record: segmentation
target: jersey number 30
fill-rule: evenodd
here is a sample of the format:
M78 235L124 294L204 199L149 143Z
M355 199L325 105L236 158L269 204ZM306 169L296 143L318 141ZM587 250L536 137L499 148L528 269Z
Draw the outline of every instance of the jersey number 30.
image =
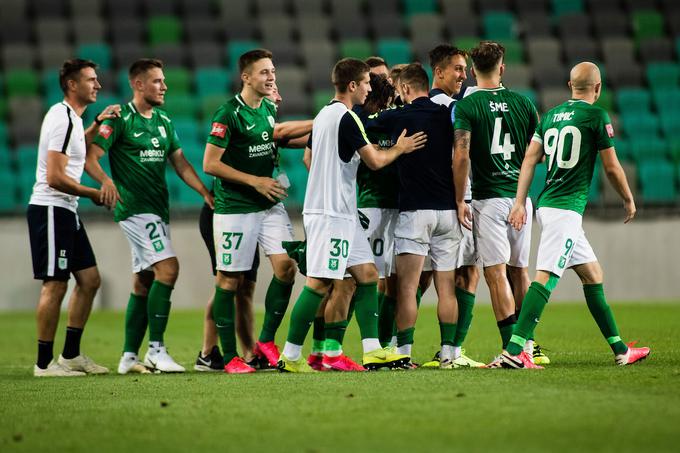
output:
M581 145L581 133L579 129L573 126L564 126L560 131L556 128L551 128L546 131L544 137L544 145L545 153L549 156L548 167L548 172L553 168L553 164L556 158L558 168L568 169L572 168L578 163ZM565 160L565 154L564 150L566 137L571 135L571 146L569 158Z

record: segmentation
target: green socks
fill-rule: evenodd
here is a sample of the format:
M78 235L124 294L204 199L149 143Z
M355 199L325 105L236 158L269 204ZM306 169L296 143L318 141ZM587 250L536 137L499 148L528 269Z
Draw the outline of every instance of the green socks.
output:
M422 295L423 293L421 288L419 287L418 286L416 293L416 300L417 308L419 308L421 303Z
M149 330L149 342L163 342L163 336L167 326L171 303L170 298L173 287L165 284L157 280L154 280L148 293L147 299L147 303Z
M457 325L453 323L446 323L440 322L439 325L440 329L441 345L449 345L453 346L455 335L456 335Z
M455 290L455 294L457 299L458 311L458 318L456 331L454 340L453 341L453 346L461 347L467 335L473 316L473 310L475 299L475 294L469 292L463 289L456 287Z
M348 321L339 321L341 322L326 323L324 327L325 335L324 352L330 353L330 355L338 355L342 350L342 346L346 330L348 325Z
M228 364L237 354L234 318L235 306L234 302L235 292L216 287L212 313L219 336L224 358L224 364Z
M512 336L513 329L517 321L517 317L513 314L507 318L497 322L502 342L502 348L505 350Z
M357 284L355 292L356 303L355 308L356 315L359 326L362 339L373 338L378 339L378 300L377 283L370 283L366 284Z
M259 337L259 341L264 343L274 341L276 332L282 321L288 305L292 290L293 284L280 281L275 277L273 277L268 288L265 299L265 316L261 332Z
M397 331L397 346L400 347L406 345L413 344L414 340L414 334L415 328L411 327L406 329L402 331Z
M142 343L145 335L148 323L147 304L147 297L133 294L130 294L126 312L125 323L125 340L123 352L129 352L137 354Z
M509 343L506 348L508 353L512 355L517 355L521 353L527 338L533 336L534 330L548 301L551 292L544 286L534 280L531 284L524 298L519 319L516 325Z
M322 294L318 293L306 286L305 286L299 296L291 313L290 324L287 340L287 342L296 345L303 345L308 331L315 319L317 310L323 298Z
M620 338L617 325L610 307L606 301L602 284L584 284L583 289L588 307L600 330L615 354L625 354L628 348Z
M311 353L317 355L322 354L324 350L325 334L325 321L323 316L315 317L313 324L313 342L312 349Z
M380 308L379 317L379 326L378 324L379 339L381 346L385 347L389 345L394 334L396 299L388 296L384 295L382 304Z

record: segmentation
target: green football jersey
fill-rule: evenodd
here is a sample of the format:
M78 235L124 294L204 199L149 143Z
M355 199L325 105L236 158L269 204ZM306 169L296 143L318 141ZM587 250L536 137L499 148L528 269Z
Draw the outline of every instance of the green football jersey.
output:
M169 197L165 175L167 158L181 146L172 122L164 111L153 107L151 118L146 118L138 113L133 103L129 102L121 108L121 117L104 120L93 142L109 154L112 178L123 201L117 203L114 213L114 220L118 222L136 214L156 214L165 222L169 223Z
M535 106L528 98L503 87L492 89L480 89L458 101L455 106L455 129L471 131L470 153L472 180L472 197L477 200L501 197L515 197L519 174L526 149L538 122L538 116Z
M543 144L547 168L546 184L538 199L537 207L550 207L571 210L583 214L587 201L598 152L614 146L613 139L614 132L608 113L601 108L580 100L569 100L546 113L537 128L533 139Z
M393 163L379 170L375 171L372 170L361 160L357 173L357 204L358 208L367 208L398 209L398 197L399 183L396 163ZM376 144L382 148L389 148L393 145L389 131L382 131L376 128L367 127L366 133L370 143ZM357 114L366 126L366 113L360 110Z
M259 108L255 109L248 106L239 94L222 105L213 116L211 130L206 142L226 150L221 157L222 162L241 172L262 177L272 177L274 171L276 146L273 137L274 127L276 119L276 105L267 98L263 99ZM249 186L233 183L220 179L215 182L215 214L232 214L257 212L271 208L275 204Z

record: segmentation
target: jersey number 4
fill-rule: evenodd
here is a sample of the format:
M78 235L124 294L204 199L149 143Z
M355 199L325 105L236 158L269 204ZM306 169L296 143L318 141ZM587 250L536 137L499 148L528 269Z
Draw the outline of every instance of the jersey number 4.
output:
M556 158L558 168L568 169L572 168L578 163L581 145L581 133L579 129L573 126L564 126L560 131L556 128L551 128L546 131L544 135L544 145L545 153L549 156L548 167L549 172L552 168ZM564 150L566 140L569 135L571 138L571 145L569 158L565 160L565 154Z
M515 146L512 142L510 133L505 133L503 136L503 142L501 146L500 140L502 131L502 118L498 116L495 120L491 147L490 151L492 155L498 154L502 154L504 160L510 160L514 151L515 153Z

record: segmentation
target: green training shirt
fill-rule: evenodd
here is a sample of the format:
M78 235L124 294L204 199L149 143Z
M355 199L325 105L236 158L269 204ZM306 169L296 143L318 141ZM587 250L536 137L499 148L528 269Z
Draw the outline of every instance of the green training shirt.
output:
M458 101L455 106L455 129L471 131L470 154L472 177L472 197L477 200L501 197L515 197L519 174L525 151L538 122L538 114L532 102L526 97L502 87L492 89L480 89Z
M114 213L114 220L118 222L136 214L156 214L165 222L169 223L169 197L165 175L167 158L181 146L172 122L164 111L153 107L151 118L146 118L138 113L133 103L129 102L121 108L121 117L104 120L93 142L109 154L112 178L123 201L117 203Z
M211 130L206 142L225 149L221 161L235 169L245 173L262 177L272 177L274 169L275 147L273 135L276 118L276 104L264 97L259 108L255 109L248 106L239 94L222 105L213 116ZM275 204L249 186L233 183L220 179L215 182L215 214L233 214L257 212L271 208Z
M614 133L609 116L605 110L581 100L569 100L546 113L536 130L533 139L543 144L547 168L546 184L538 199L537 207L550 207L571 210L583 215L586 205L598 152L614 146L613 139Z

